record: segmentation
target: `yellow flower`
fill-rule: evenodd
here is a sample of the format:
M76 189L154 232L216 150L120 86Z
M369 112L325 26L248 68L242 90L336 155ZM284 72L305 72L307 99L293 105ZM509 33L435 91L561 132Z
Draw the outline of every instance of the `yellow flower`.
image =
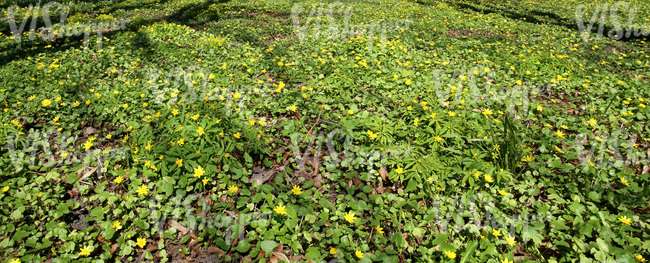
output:
M484 114L487 118L487 115L492 115L493 113L490 109L486 109L481 113Z
M85 246L87 247L81 248L80 249L81 252L78 254L81 256L85 256L90 255L91 249L91 247L89 246Z
M436 142L440 142L444 140L439 136L435 136L434 139Z
M3 187L2 191L5 192L6 192L10 189L9 186L4 186L6 187Z
M360 258L363 258L363 253L361 251L357 250L356 250L355 254L358 258L362 259Z
M197 131L199 135L200 136L204 134L205 134L205 133L202 127L199 127Z
M556 132L556 135L561 138L565 138L565 134L559 130Z
M334 255L338 253L337 252L335 248L333 246L330 250L330 254Z
M497 237L502 236L502 235L499 230L493 229L493 230L492 234Z
M410 85L411 84L411 80L409 80L407 79L405 83L406 85Z
M525 162L530 162L535 160L535 158L529 155L526 156L526 157L521 160Z
M205 174L205 172L201 166L198 166L198 167L194 169L194 175L192 176L200 178Z
M456 253L451 251L444 251L445 254L448 258L453 259L456 257Z
M384 233L383 228L382 229L379 225L375 227L375 230L378 232L376 233L382 234Z
M136 192L138 193L138 196L143 195L144 195L148 194L148 190L149 190L147 186L146 185L142 185L142 186L138 188Z
M291 105L290 107L293 112L296 112L297 108L296 105Z
M596 120L593 118L592 117L589 121L589 123L592 127L593 126L597 125L597 120Z
M632 221L633 220L626 217L628 216L623 216L618 218L621 222L625 224L630 225Z
M20 259L16 258L15 258L11 260L10 263L20 263Z
M371 131L369 129L367 132L369 137L373 140L377 138L379 136L375 134Z
M503 263L514 263L514 261L509 261L506 257L505 259L500 262Z
M238 139L241 137L240 133L238 132L239 133L235 133L233 136Z
M504 196L507 195L507 192L503 190L500 190L498 191L499 193L500 194Z
M152 146L151 141L150 139L147 143L147 147L146 145L145 150L149 150L147 151L151 150L151 149L153 145Z
M172 113L175 117L178 113L178 109L174 109L173 111L172 109Z
M136 244L141 248L143 248L146 244L147 243L145 239L139 238L137 238L137 240Z
M355 219L355 214L350 211L351 212L349 212L344 216L345 220L349 222L349 223L353 223L354 222L356 218Z
M414 121L414 126L417 126L419 121L419 118L416 118Z
M515 246L516 242L517 243L514 238L515 237L509 237L511 236L507 237L506 236L506 240L508 244L512 247Z
M287 214L287 212L285 208L285 206L279 205L273 210L277 213L280 214Z
M113 182L117 184L121 183L124 179L122 176L117 176L119 177L115 178Z
M236 186L229 186L228 189L231 193L233 193L237 192L239 188Z
M199 114L195 114L197 115L192 116L191 119L196 120L198 119L200 115Z
M43 107L47 107L47 106L51 105L52 102L50 101L52 100L46 99L42 101L42 105Z
M113 226L112 224L112 228L115 230L118 230L122 228L122 226L121 226L119 221L114 221Z
M111 133L110 135L109 133L107 136L106 134L106 139L111 139L112 137Z
M348 114L350 115L354 114L354 111L350 110L348 110Z
M177 158L176 162L174 163L176 163L178 167L182 167L182 165L183 159L179 159Z
M202 180L204 187L209 181L209 180L207 177Z
M294 195L300 195L302 192L301 188L299 186L295 185L293 185L293 189L290 191L293 192Z
M93 145L92 141L88 140L84 143L84 148L87 152Z
M494 179L490 176L492 175L486 174L485 175L485 180L490 183L494 182Z
M623 177L621 177L619 178L622 184L626 186L630 186L628 182L627 183L627 179L626 181Z
M403 172L403 168L400 167L396 169L396 171L398 174L402 174Z
M645 260L642 255L636 255L635 258L637 261L642 262L647 262L646 258Z
M180 147L181 146L184 144L185 140L182 138L178 140L177 143Z

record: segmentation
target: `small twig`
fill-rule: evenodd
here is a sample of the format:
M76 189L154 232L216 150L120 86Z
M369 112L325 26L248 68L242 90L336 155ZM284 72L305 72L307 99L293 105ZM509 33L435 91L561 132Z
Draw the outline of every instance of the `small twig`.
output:
M321 105L321 109L318 116L317 120L314 124L309 130L307 134L309 135L314 127L319 124L321 114L324 107L322 106Z
M82 59L75 54L73 52L73 55L79 59L79 61L83 63L84 64L86 64Z
M78 182L83 183L89 185L93 185L89 183L84 181L80 181Z
M333 122L332 122L325 120L321 120L321 122L329 123L330 124L342 126L340 124Z

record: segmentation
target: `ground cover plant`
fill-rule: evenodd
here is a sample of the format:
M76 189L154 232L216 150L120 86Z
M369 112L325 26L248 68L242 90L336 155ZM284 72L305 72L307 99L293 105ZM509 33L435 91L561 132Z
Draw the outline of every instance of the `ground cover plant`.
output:
M574 262L645 262L650 256L649 212L650 134L648 126L650 5L645 1L506 1L448 0L370 1L122 0L49 3L21 0L0 2L0 111L2 154L0 161L0 262Z

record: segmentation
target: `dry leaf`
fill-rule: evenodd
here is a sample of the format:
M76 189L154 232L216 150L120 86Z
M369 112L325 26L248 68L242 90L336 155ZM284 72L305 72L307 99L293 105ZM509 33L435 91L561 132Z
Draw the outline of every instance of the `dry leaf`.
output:
M381 167L379 171L379 173L383 181L385 182L387 181L388 173L389 172L387 172L385 167Z
M119 243L116 243L112 245L111 248L110 253L113 254L117 249L119 247Z
M253 262L252 258L250 256L247 256L243 257L240 261L240 263L249 263Z
M208 247L208 252L212 254L225 255L225 252L219 248L215 247Z
M86 179L93 173L97 170L97 167L94 168L87 172L80 178L76 181L82 181Z
M198 245L198 241L197 241L193 239L188 245L190 248L194 247L194 246Z
M304 256L300 255L296 256L291 256L290 258L290 262L300 262L301 260L311 263L313 263L313 260L307 260Z
M258 186L263 184L267 181L275 174L274 170L263 171L260 165L255 167L253 167L253 173L250 180L250 183L254 183L252 182L257 180Z
M288 258L282 253L277 252L273 252L273 254L270 259L269 262L272 263L285 262L289 263L290 262Z
M189 230L177 222L173 220L171 220L169 224L171 226L177 229L183 235L187 234L188 231Z
M275 251L281 253L283 253L283 245L281 242L276 249Z
M322 179L322 175L319 173L317 173L315 178L314 179L314 183L315 181L314 186L315 188L320 189L322 188L322 182L321 184Z

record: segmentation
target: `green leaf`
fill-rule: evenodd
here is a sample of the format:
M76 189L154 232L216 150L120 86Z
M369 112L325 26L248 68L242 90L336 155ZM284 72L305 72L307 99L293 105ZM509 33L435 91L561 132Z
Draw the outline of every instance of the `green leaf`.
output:
M18 220L22 218L22 213L21 209L16 209L15 211L11 213L10 218L13 220ZM24 207L23 208L24 210Z
M278 243L274 241L270 240L265 240L267 241L262 241L260 247L261 245L262 251L263 249L266 253L271 254L273 251L278 245Z
M478 241L475 240L466 245L466 252L465 252L463 257L460 262L461 263L463 263L467 261L469 257L473 255L474 251L477 247L478 245Z
M602 239L598 238L596 241L597 244L600 250L605 252L609 252L609 247L607 245Z
M309 260L319 259L321 257L320 248L314 247L310 247L307 249L307 253L305 256L306 259Z
M391 240L397 247L407 247L407 243L403 236L401 232L397 232L392 235Z

